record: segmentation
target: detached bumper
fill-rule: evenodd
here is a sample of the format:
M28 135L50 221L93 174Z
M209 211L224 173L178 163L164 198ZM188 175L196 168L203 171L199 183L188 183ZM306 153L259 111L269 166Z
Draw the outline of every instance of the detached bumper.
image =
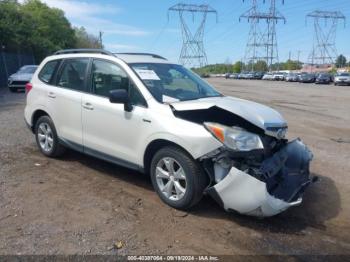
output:
M302 201L302 195L307 186L312 182L309 172L309 164L312 159L312 154L299 138L287 144L284 148L262 163L260 171L266 177L264 182L242 171L232 167L226 177L214 186L208 189L208 193L228 211L234 210L240 213L248 215L264 217L272 216L282 212L292 206L299 205Z

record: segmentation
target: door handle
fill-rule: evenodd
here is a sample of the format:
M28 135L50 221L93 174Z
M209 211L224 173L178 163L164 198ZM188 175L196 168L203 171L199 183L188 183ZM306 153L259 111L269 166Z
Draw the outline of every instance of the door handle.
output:
M84 108L88 110L93 110L94 109L92 105L93 104L86 102L88 103L84 103L83 105L83 109Z
M56 94L52 92L49 92L48 95L48 97L52 98L56 98Z

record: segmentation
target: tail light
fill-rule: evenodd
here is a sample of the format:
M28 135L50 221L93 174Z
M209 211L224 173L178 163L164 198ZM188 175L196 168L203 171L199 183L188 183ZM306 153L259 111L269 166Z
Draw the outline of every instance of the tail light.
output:
M27 83L25 86L25 90L27 95L31 90L33 87L34 86L30 83Z

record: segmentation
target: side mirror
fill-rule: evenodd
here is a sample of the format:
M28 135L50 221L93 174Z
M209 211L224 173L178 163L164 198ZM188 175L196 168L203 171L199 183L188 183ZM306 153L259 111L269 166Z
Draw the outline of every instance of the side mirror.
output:
M109 93L109 99L111 103L124 104L124 110L128 112L132 111L132 105L130 104L129 97L127 90L123 89L118 89L114 90L111 90Z

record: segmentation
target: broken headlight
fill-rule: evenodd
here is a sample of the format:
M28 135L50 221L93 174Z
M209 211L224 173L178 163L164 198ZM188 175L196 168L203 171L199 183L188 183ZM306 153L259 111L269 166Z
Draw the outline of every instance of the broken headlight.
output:
M226 146L231 149L237 151L249 151L257 149L264 149L263 144L259 136L255 134L248 132L241 128L237 127L230 127L226 126L216 123L209 122L205 122L204 125L209 132Z

